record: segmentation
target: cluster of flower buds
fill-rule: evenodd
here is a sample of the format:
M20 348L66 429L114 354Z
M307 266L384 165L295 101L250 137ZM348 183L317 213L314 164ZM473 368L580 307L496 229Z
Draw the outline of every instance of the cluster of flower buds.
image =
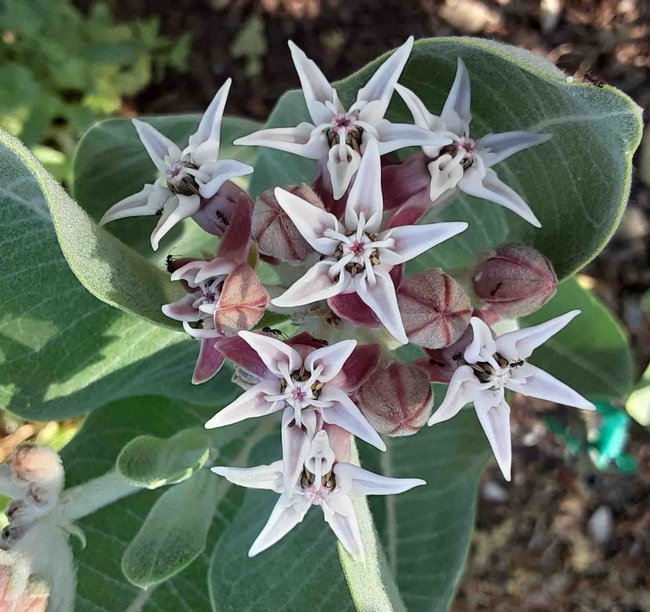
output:
M12 499L5 511L8 522L0 536L0 597L0 610L31 612L44 611L50 601L51 609L55 609L63 601L70 601L70 591L64 583L66 579L50 561L54 558L61 572L72 566L71 553L66 543L68 535L75 528L70 524L70 530L65 529L59 513L59 500L64 486L64 472L59 456L51 448L24 444L17 448L6 464L0 465L0 492ZM66 556L69 562L66 566Z
M550 135L516 131L470 138L470 79L462 59L441 115L434 115L413 92L398 84L414 43L412 37L389 57L358 92L356 100L347 110L321 71L293 42L290 47L310 119L293 127L265 129L235 141L235 145L271 147L316 161L312 185L278 185L262 193L255 202L229 179L250 173L253 168L232 160L218 160L220 128L230 81L219 91L184 150L145 123L135 121L137 131L162 178L117 204L104 215L103 223L128 216L162 215L152 237L153 249L174 224L188 217L222 240L213 258L167 260L172 280L183 282L187 296L162 308L165 315L182 322L186 332L202 341L193 383L207 382L228 359L236 366L235 379L246 391L205 425L210 429L282 411L282 459L265 467L213 469L238 485L274 490L280 497L268 523L249 551L252 556L272 545L302 520L311 505L318 505L344 547L356 558L364 555L352 499L360 495L399 493L425 483L421 480L386 478L349 463L351 435L385 451L381 435L404 436L454 416L464 405L472 402L505 477L510 478L511 444L505 389L582 408L594 406L556 379L526 361L534 349L562 328L577 314L577 310L540 325L496 336L491 326L501 319L526 315L541 307L554 294L557 280L548 259L526 245L501 246L464 277L473 280L466 286L438 268L404 278L404 264L468 229L465 221L418 224L424 213L452 197L457 190L503 207L539 228L541 222L522 198L499 179L493 167L515 153L550 140ZM414 125L391 123L385 116L395 90L413 114ZM411 342L427 355L409 364L390 360L388 351ZM266 310L289 316L293 337L263 325ZM431 381L449 383L446 396L434 416ZM272 268L274 283L265 285L257 277L258 265ZM410 147L421 149L399 162L393 152Z

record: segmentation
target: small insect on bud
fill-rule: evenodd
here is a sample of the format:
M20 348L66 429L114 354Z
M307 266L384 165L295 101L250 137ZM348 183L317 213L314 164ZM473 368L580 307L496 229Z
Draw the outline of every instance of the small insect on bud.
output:
M56 452L48 447L25 444L19 446L10 460L14 479L18 482L39 485L39 489L45 488L51 491L59 492L63 489L64 471L60 458Z
M515 318L532 314L547 302L556 292L557 278L552 265L546 257L531 247L521 244L504 245L490 253L477 267L473 278L475 294L485 303L486 307L504 317Z
M458 283L450 276L437 269L410 276L403 281L398 292L398 303L405 330L411 343L430 349L438 349L454 343L461 337L467 328L472 314L472 306L469 298Z
M430 416L433 405L433 391L429 381L429 376L426 370L411 363L391 362L376 370L374 374L358 391L357 402L364 415L377 432L393 437L413 435L426 423Z
M258 246L259 251L262 255L269 256L292 265L298 265L314 252L312 248L302 236L294 224L278 203L274 193L274 189L269 189L261 194L255 203L252 221L252 235ZM323 203L316 193L307 185L291 185L282 188L317 207L323 209Z

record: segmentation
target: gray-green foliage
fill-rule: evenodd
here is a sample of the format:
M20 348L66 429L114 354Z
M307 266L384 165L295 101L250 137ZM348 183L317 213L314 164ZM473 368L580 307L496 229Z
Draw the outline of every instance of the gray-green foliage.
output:
M177 294L161 270L167 254L196 255L215 244L189 221L170 234L157 254L150 251L148 240L155 218L125 219L98 230L95 223L111 205L155 179L155 170L129 122L117 119L96 125L84 137L74 163L74 201L46 173L24 147L5 134L0 145L0 221L2 225L2 292L0 402L11 410L30 417L53 418L95 410L63 454L70 486L111 470L125 444L142 450L142 435L168 441L181 430L198 427L239 393L225 370L207 384L193 388L188 381L198 347L160 315L160 306ZM472 531L477 481L491 453L473 410L467 409L450 421L420 431L413 437L389 440L387 453L381 454L360 444L364 466L387 475L423 477L429 484L398 496L369 498L372 517L360 506L363 531L372 557L363 569L344 556L342 570L333 537L316 508L280 543L251 560L246 552L267 519L278 496L268 491L242 491L201 468L181 484L137 493L80 521L90 545L75 552L79 566L78 611L130 609L214 611L373 610L446 611L462 569ZM468 197L456 197L438 218L470 221L470 230L417 259L409 270L466 266L481 252L503 242L526 241L547 255L564 278L594 256L615 228L627 196L632 156L640 135L639 110L616 90L567 83L561 72L528 53L472 39L443 39L418 42L401 80L438 113L453 78L456 56L463 56L472 78L474 134L529 128L554 133L551 143L517 155L496 167L502 179L525 197L545 227L538 231L496 205ZM523 324L533 323L578 306L584 313L531 360L554 373L589 397L621 398L629 391L631 360L622 332L608 313L574 282L567 280L550 303ZM265 437L271 418L210 434L211 457L218 463L254 465L280 459L279 436ZM261 151L252 180L252 196L271 185L311 180L313 163L280 152ZM154 453L126 471L144 484L171 480L202 463L169 457L172 467L151 459L165 454L165 442L154 442ZM225 120L221 155L254 164L257 151L229 146L234 138L259 128L251 121ZM295 125L306 112L300 94L291 91L280 102L269 125ZM151 123L181 145L198 124L197 116L157 118ZM171 537L188 527L164 518L189 500L194 530L188 537L162 539L175 546L156 548L153 536L171 528ZM375 62L338 85L343 102L348 104L379 63ZM396 99L389 110L390 119L409 121L405 107ZM207 523L199 505L217 508L206 536ZM409 360L423 355L413 346L399 353ZM128 582L122 568L133 582L155 586L144 592ZM438 403L445 390L435 389Z
M182 430L167 440L152 436L141 436L134 439L124 447L117 459L116 467L119 473L128 481L138 485L153 489L168 484L175 484L188 478L205 464L209 454L209 439L206 433L200 429Z

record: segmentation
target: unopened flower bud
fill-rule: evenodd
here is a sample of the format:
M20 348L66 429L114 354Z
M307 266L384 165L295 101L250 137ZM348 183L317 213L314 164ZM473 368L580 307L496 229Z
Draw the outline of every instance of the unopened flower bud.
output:
M28 483L37 485L41 488L46 488L53 491L59 492L63 489L64 473L62 463L57 453L49 447L25 444L19 446L10 460L14 479L18 482Z
M417 274L405 279L400 286L398 293L398 303L405 330L411 343L430 349L438 349L454 343L461 337L467 328L472 314L472 306L469 298L458 283L450 276L437 269Z
M427 421L431 413L433 405L433 393L426 370L412 363L392 362L376 370L372 377L360 388L357 397L358 405L367 419L376 431L394 437L414 435Z
M13 612L45 612L48 602L49 592L49 588L46 582L32 578L28 583L26 588L18 600Z
M515 318L532 314L547 302L556 293L557 279L551 263L545 256L531 247L521 244L513 244L499 247L480 263L474 274L474 289L478 297L486 304L487 308L504 317Z
M252 222L252 234L261 254L294 265L298 265L308 257L314 251L302 236L294 224L278 203L273 189L269 189L261 194L255 203ZM317 207L323 209L323 203L315 192L308 186L303 184L282 187L284 189Z

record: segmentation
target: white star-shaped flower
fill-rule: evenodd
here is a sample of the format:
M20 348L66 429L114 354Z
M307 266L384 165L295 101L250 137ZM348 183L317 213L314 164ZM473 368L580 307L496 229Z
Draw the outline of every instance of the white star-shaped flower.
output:
M229 78L218 92L200 121L197 132L190 137L188 146L182 150L173 142L147 123L133 119L133 123L142 142L161 175L154 184L148 184L138 193L123 199L108 210L100 221L100 226L120 218L156 215L161 217L151 236L151 245L154 250L158 249L159 242L176 224L198 212L204 199L212 198L227 180L252 173L253 167L235 160L219 160L220 133L223 114L231 82Z
M548 141L553 135L519 131L491 134L475 140L470 137L469 126L471 120L470 103L471 95L469 75L462 59L458 58L458 69L453 85L440 116L431 114L420 99L410 90L398 84L394 86L412 113L415 125L451 140L451 144L440 146L422 146L423 152L430 160L428 167L431 177L429 198L434 202L443 196L448 197L457 188L469 195L494 202L512 211L536 227L541 227L540 222L525 201L513 190L500 180L492 167L517 152Z
M376 474L349 463L337 461L326 431L322 430L315 434L308 447L296 479L290 478L288 486L283 461L251 468L213 467L212 471L226 478L235 484L251 488L272 490L280 495L267 523L249 550L249 557L257 555L277 542L303 520L310 507L314 505L321 507L326 521L349 554L359 560L364 559L364 549L352 499L359 496L397 494L427 483L423 480L412 478L391 478Z
M236 400L224 408L205 424L205 428L216 428L236 423L250 418L268 415L287 407L292 409L294 419L298 426L302 426L302 410L312 409L321 414L323 422L338 426L381 450L386 450L386 446L379 435L368 422L343 388L346 382L346 375L340 375L344 365L356 347L356 340L348 340L314 350L303 357L300 352L290 345L265 335L243 331L238 334L259 356L266 367L266 372L260 374L262 381L245 392Z
M466 404L472 402L504 477L510 481L512 456L509 417L510 409L505 400L505 389L518 392L526 396L584 409L595 410L594 405L569 387L549 374L526 361L534 350L565 327L581 311L575 310L541 324L506 333L496 337L488 325L476 316L470 320L473 331L473 339L464 351L460 367L453 374L443 402L427 423L431 425L453 418Z
M290 152L313 160L327 160L327 168L331 177L334 200L338 200L344 195L359 166L361 158L369 141L377 139L381 155L406 147L423 145L440 146L451 143L449 138L409 124L393 124L384 118L396 84L409 57L413 44L412 36L386 60L365 86L358 91L357 100L347 111L341 103L336 91L329 83L318 67L293 42L289 42L292 58L299 76L305 100L312 122L303 122L293 128L272 128L259 131L235 141L236 145L264 146Z
M275 190L277 201L309 244L325 257L311 268L282 295L272 300L273 304L280 307L296 307L343 294L356 292L361 300L372 310L380 321L397 340L406 345L408 340L399 311L395 287L389 271L394 267L416 257L436 245L464 231L469 225L464 222L453 222L395 227L382 231L383 201L381 187L381 172L379 148L376 141L370 141L360 165L358 176L350 192L342 221L338 220L334 215L280 188Z

